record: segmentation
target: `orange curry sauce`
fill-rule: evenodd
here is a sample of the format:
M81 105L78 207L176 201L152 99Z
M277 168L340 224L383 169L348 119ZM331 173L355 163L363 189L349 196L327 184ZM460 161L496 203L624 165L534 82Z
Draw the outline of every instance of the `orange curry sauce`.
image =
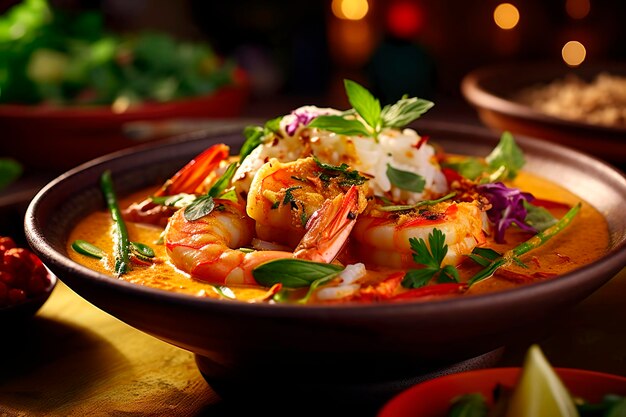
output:
M497 291L555 277L594 261L606 253L608 245L608 229L606 221L600 213L586 202L582 200L582 209L570 225L544 245L522 256L522 260L528 268L512 265L500 270L493 276L470 287L464 294L474 294ZM157 227L127 222L130 240L147 244L155 250L157 261L150 266L134 266L132 270L120 278L139 285L144 285L164 290L217 298L235 298L244 301L253 301L263 299L267 293L267 287L218 287L195 279L173 267L167 260L164 246L156 244L163 230ZM68 253L73 260L90 268L113 276L113 225L108 212L104 209L88 216L79 222L71 233L67 246ZM582 199L561 187L534 175L522 172L511 185L531 193L537 198L573 206ZM528 239L532 235L513 226L506 231L506 244L496 244L489 236L486 245L501 253ZM103 249L108 255L99 260L76 253L71 247L71 243L78 239L85 240ZM400 271L369 271L365 280L374 284L382 278L395 277L396 284L404 274ZM481 268L469 260L458 265L462 281ZM154 190L144 190L119 201L122 208L149 195ZM561 218L568 209L561 207L549 209L557 218ZM361 297L361 301L373 301L376 297ZM312 297L308 303L321 302ZM395 292L407 291L400 286ZM433 298L426 296L419 300Z

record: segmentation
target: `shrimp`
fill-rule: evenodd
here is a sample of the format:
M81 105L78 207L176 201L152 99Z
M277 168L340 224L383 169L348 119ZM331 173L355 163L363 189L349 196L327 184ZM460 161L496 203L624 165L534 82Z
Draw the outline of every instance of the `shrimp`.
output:
M474 247L484 244L486 240L484 230L488 230L486 215L481 209L478 202L441 202L427 209L398 212L385 212L378 210L374 204L370 204L366 212L359 217L353 231L354 243L351 249L357 257L366 260L369 265L382 266L396 268L415 268L409 238L423 239L428 246L428 235L436 228L445 233L445 242L448 246L448 251L443 261L443 265L456 264L461 260L462 255L470 253Z
M336 167L318 162L312 156L295 161L284 163L272 158L258 170L252 182L247 198L247 213L256 223L256 234L260 239L275 242L293 247L303 238L313 214L321 208L325 201L345 193L353 186L358 188L357 214L362 212L366 206L366 198L368 194L367 178L360 176L358 172L348 169L347 165Z
M215 208L205 216L193 221L185 220L184 209L180 209L170 218L164 234L164 241L170 261L179 269L198 279L216 284L235 285L256 285L252 272L255 267L270 260L291 257L329 263L333 261L344 245L354 226L358 209L359 191L354 185L344 194L339 194L324 201L308 223L307 230L300 243L293 252L272 250L264 251L239 250L244 247L249 246L254 236L254 221L246 214L244 201L240 198L237 202L221 199L215 199Z
M168 218L178 209L171 206L154 203L153 197L169 196L184 193L194 193L207 179L229 156L229 146L222 144L216 144L203 152L189 162L161 186L153 195L138 203L131 204L128 208L123 211L123 215L126 220L134 222L153 224L159 225L164 227L167 224Z

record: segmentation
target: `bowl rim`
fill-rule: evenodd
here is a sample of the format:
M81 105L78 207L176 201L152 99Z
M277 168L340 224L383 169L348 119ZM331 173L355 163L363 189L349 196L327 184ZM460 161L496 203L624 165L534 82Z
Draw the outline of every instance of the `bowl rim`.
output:
M555 78L561 78L566 74L568 69L575 72L577 68L569 67L563 63L539 61L535 62L528 61L516 63L499 63L476 68L468 73L462 78L460 88L463 95L474 107L502 114L519 119L527 119L546 124L554 125L567 128L598 132L614 135L619 134L626 135L626 127L604 125L587 123L580 121L554 116L534 109L529 106L507 98L487 88L484 83L487 80L513 72L530 74L543 71L552 72L563 70ZM626 64L615 62L591 63L579 69L582 71L596 73L618 69L626 74ZM554 76L545 82L555 79Z
M88 169L105 165L110 161L142 152L158 152L178 145L185 137L178 137L158 144L144 144L114 152L84 163L62 174L43 187L32 200L27 209L25 217L25 233L30 245L41 258L62 269L75 271L95 285L112 287L121 292L159 300L167 299L168 303L189 305L199 309L207 308L212 311L250 313L265 317L278 317L287 314L291 317L325 317L331 313L335 317L350 317L357 313L364 319L383 319L388 316L393 316L408 309L419 310L421 314L435 314L448 306L479 311L488 305L499 304L508 305L517 298L532 299L536 296L562 292L563 285L567 288L577 287L587 281L586 276L600 270L618 271L626 265L626 239L610 250L600 259L562 275L555 279L546 280L498 292L448 299L423 301L358 303L342 303L326 305L305 305L250 303L234 300L222 300L180 293L134 284L90 269L76 262L57 250L43 234L36 213L46 195L59 185ZM587 164L606 170L626 187L626 175L604 161L564 146L521 135L515 135L525 144L548 149L581 159ZM469 132L494 139L496 134L483 127L446 122L429 122L421 126L462 134ZM202 141L211 138L227 137L235 134L222 132L212 136L201 136L195 139ZM613 278L613 274L603 282Z

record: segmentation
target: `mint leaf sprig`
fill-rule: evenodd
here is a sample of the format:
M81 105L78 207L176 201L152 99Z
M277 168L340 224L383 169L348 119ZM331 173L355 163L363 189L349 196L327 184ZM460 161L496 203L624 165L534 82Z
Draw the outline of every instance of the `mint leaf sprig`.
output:
M312 128L317 128L330 131L338 134L371 136L376 139L384 128L402 128L417 119L432 107L435 103L417 97L409 98L405 96L394 104L381 107L380 101L376 98L365 88L356 82L346 79L344 85L348 99L354 110L362 120L353 117L352 112L346 112L342 115L325 115L317 117L308 126Z
M415 263L425 266L420 269L412 269L406 272L401 284L404 288L419 288L425 286L434 278L437 283L458 283L460 279L458 271L455 267L451 265L441 266L442 263L448 251L448 246L445 242L445 234L435 227L428 237L428 246L423 238L410 238L409 240L413 254L413 259Z

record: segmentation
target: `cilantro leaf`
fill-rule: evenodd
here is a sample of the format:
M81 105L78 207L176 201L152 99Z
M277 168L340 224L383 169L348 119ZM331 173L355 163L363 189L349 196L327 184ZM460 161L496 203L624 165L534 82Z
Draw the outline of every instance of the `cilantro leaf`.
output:
M428 110L434 106L433 102L415 97L409 98L404 97L392 105L387 105L381 110L382 127L398 128L402 128L417 119Z
M344 84L347 96L350 103L356 111L375 132L379 131L382 125L381 116L381 106L379 100L374 97L366 88L353 81L347 79L344 80Z
M511 133L509 132L504 132L498 144L486 158L489 167L491 172L495 171L500 167L504 166L506 170L506 174L505 178L510 179L514 179L517 175L518 171L525 165L525 159L523 153L516 143Z
M456 267L449 265L440 267L448 251L448 247L445 241L445 234L435 227L428 237L429 246L423 238L409 238L409 242L413 252L412 257L416 263L424 266L424 268L418 269L414 269L407 271L401 283L404 288L417 288L425 286L435 277L437 283L446 283L459 282L460 278Z
M438 269L428 268L421 269L413 269L406 272L404 277L402 281L402 286L406 288L419 288L427 285L436 273Z
M425 179L420 175L410 172L401 170L394 168L389 164L387 164L387 169L386 174L392 184L401 189L417 193L423 192L425 185Z
M448 251L448 247L445 243L445 235L440 230L435 228L432 232L428 237L429 241L430 250L433 258L435 262L435 266L439 267L444 259Z
M309 123L308 127L331 131L335 133L349 136L356 135L370 136L371 132L365 125L358 120L354 119L346 119L341 116L335 115L324 115L318 117Z

